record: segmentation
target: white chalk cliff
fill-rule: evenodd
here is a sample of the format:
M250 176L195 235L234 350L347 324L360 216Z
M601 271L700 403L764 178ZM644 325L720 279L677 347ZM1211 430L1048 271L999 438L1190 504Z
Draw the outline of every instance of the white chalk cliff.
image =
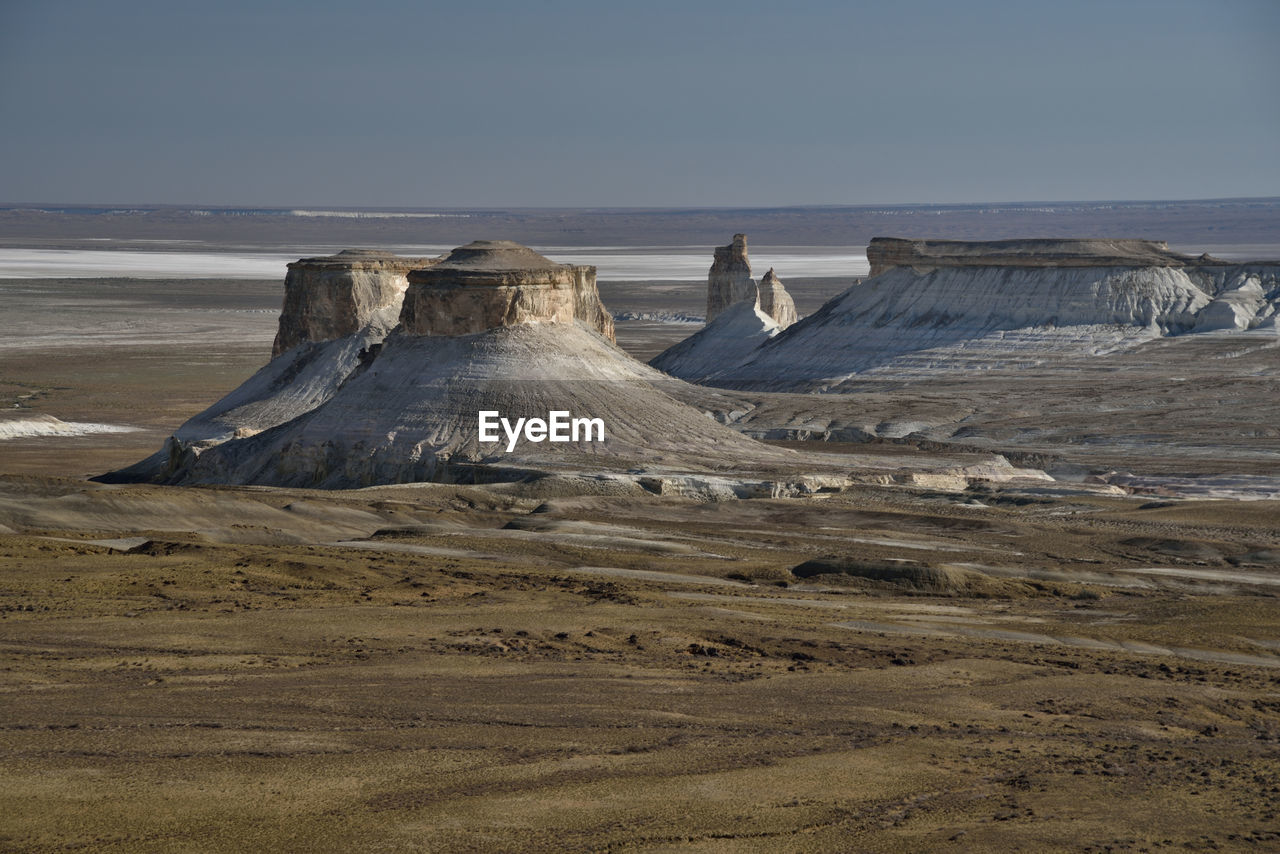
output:
M715 317L732 305L747 300L754 302L759 298L757 286L752 276L747 250L746 234L735 234L729 246L715 247L713 264L708 275L708 284L706 318L707 323L711 323Z
M781 328L785 329L797 321L798 317L793 299L775 273L771 267L758 283L760 309L776 322Z
M745 301L759 304L762 310L783 328L796 321L795 303L771 268L759 285L752 277L746 235L740 233L734 235L730 245L714 248L713 264L709 271L706 320L709 324L721 313L737 303Z
M326 402L346 380L368 363L390 330L396 325L411 270L429 267L439 259L404 257L377 250L344 250L334 255L304 259L288 264L282 312L270 362L224 398L181 425L158 453L117 474L122 479L167 480L206 449L234 438L242 438L286 422Z
M798 320L793 299L771 268L758 284L752 278L745 234L735 234L730 245L714 249L714 261L708 277L706 326L695 334L671 347L651 360L651 365L675 377L693 382L701 382L729 367L744 361L769 339Z
M348 249L331 256L301 259L288 265L284 302L272 354L273 358L305 342L325 342L360 333L380 334L384 337L397 323L404 294L408 286L407 275L411 270L429 267L439 259L402 257L385 251Z
M1025 240L972 243L875 238L867 252L875 274L836 297L813 314L766 341L736 365L728 365L703 381L727 387L795 391L835 391L861 377L889 378L1039 366L1062 355L1100 355L1121 351L1164 336L1275 328L1280 299L1280 263L1238 264L1179 255L1161 244L1144 241Z
M762 310L758 301L744 300L730 306L700 330L652 359L650 365L672 376L693 382L699 382L720 372L727 366L741 363L767 341L782 331L782 326Z
M429 268L410 273L399 324L363 368L348 375L326 401L271 429L227 441L181 459L169 483L233 483L318 487L353 487L379 483L503 479L550 471L596 471L711 472L740 469L745 459L756 468L795 464L796 455L756 443L662 391L673 380L619 351L598 327L593 271L557 264L524 247L504 241L483 241L459 248ZM574 418L601 418L605 440L554 443L523 438L509 451L506 442L480 443L477 412L493 409L513 423L519 418L546 418L551 411L566 411ZM588 323L577 320L578 305L589 307Z

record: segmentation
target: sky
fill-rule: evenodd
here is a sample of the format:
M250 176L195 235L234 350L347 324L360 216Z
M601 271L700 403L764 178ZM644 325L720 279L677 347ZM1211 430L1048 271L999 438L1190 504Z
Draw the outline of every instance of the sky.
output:
M405 207L743 207L1069 200L1184 199L1280 195L1280 0L906 0L753 2L523 0L519 2L240 2L236 0L0 0L0 202Z

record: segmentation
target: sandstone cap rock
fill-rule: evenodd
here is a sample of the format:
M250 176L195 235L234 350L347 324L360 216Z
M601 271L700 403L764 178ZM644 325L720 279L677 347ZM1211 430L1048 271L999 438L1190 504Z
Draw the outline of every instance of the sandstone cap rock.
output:
M873 237L868 247L867 254L873 276L895 266L911 266L921 268L968 266L1042 267L1092 267L1115 266L1180 267L1197 262L1194 258L1170 250L1166 242L1136 239L1094 238L1075 239L1035 238L990 241L920 240L886 237Z
M427 267L437 262L437 258L405 257L381 250L347 249L330 256L303 258L289 264L285 282L285 295L272 357L278 356L304 342L323 342L354 334L367 327L377 327L384 334L394 325L399 315L403 295L408 286L406 275L411 269Z
M612 319L600 304L593 267L557 263L521 244L504 240L479 240L455 249L431 267L411 272L400 320L403 332L416 335L460 335L528 323L569 324L578 318L612 341L613 335Z
M713 264L708 273L708 288L706 320L709 324L719 314L733 304L746 300L755 300L758 292L751 273L746 234L739 233L734 235L729 245L715 248Z

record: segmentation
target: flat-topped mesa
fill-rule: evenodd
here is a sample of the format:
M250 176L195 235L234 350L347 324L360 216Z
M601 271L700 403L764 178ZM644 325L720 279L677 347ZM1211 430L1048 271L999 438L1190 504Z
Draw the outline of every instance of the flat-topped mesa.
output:
M892 240L877 237L867 249L875 274L827 302L822 308L751 351L737 364L725 364L701 382L733 388L789 392L857 390L866 382L1033 369L1077 359L1081 365L1139 349L1158 339L1202 333L1261 333L1252 340L1273 341L1280 324L1280 262L1235 263L1170 251L1165 244L1138 240L1056 239L980 242Z
M353 334L368 327L378 327L384 334L397 323L404 294L408 286L407 275L410 270L432 266L439 259L404 257L381 251L349 249L330 256L301 259L289 264L285 282L285 298L272 353L273 358L305 342L323 342Z
M758 293L756 284L752 278L745 234L735 234L730 245L715 248L713 264L709 272L706 320L709 324L716 316L731 305L748 299L755 300Z
M1197 258L1172 251L1165 242L1136 239L1018 239L994 241L921 240L881 237L873 237L867 252L872 277L897 266L930 269L945 267L1102 267L1125 266L1152 267L1181 267L1198 264L1223 264L1207 255Z
M456 336L530 323L571 324L577 319L613 341L613 320L599 300L594 267L559 264L516 242L481 240L453 250L432 267L411 272L400 316L401 329L408 334L431 336Z
M793 299L776 275L771 267L760 281L758 288L760 308L784 329L797 321L798 317Z

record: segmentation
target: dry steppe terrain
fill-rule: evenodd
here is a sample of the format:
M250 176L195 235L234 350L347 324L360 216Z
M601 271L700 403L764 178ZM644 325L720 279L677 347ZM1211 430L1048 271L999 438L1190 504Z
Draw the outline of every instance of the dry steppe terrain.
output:
M87 486L81 482L12 477L0 481L0 519L27 532L0 537L3 578L3 843L15 851L274 850L799 850L1273 850L1280 841L1280 637L1277 504L1153 503L1125 497L1060 500L878 489L820 499L703 504L665 498L548 497L531 488L385 487L349 492ZM851 574L790 569L835 554Z
M270 851L1277 851L1280 834L1280 501L1213 501L979 485L962 492L875 486L801 499L704 503L668 496L581 496L554 481L485 487L423 484L340 491L95 484L84 479L149 455L176 426L242 382L268 358L281 296L280 282L0 281L7 323L0 340L0 406L67 420L132 425L138 432L0 441L0 849L25 852ZM854 420L964 418L1001 393L1005 414L974 419L973 445L1143 471L1274 473L1273 348L1227 352L1176 339L1078 381L1045 375L1050 392L1072 402L1047 422L1034 378L1018 384L998 376L865 388ZM654 290L603 282L611 310L698 309L706 288ZM619 343L644 358L691 331L691 326L619 323ZM789 448L931 457L929 443L853 445L792 441ZM1143 388L1143 374L1199 346L1179 387ZM760 418L846 404L781 395L760 409ZM843 283L786 282L807 313ZM1152 450L1203 432L1204 454Z

